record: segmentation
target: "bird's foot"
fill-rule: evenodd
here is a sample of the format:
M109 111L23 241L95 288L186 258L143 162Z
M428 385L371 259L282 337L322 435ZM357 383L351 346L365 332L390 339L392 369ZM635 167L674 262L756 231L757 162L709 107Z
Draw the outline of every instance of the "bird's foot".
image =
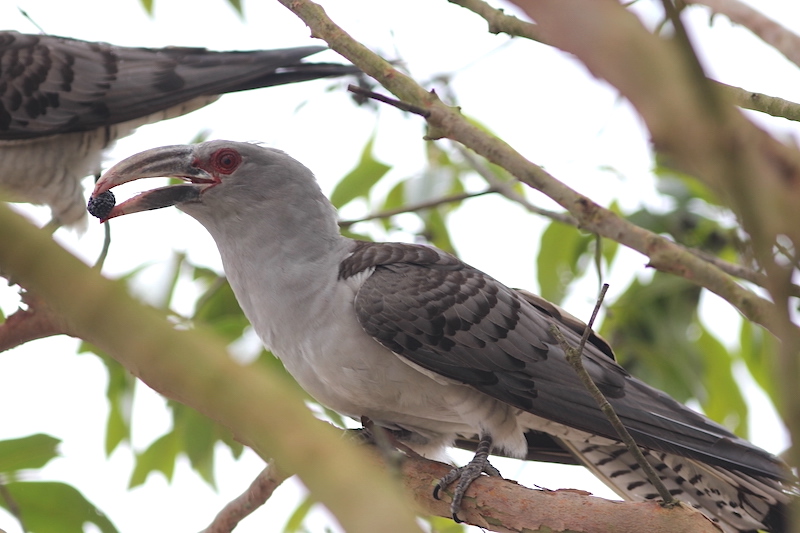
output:
M453 520L458 523L462 523L457 514L461 509L461 503L466 491L474 480L478 478L484 473L490 476L502 477L501 473L487 460L492 441L491 437L487 435L482 435L475 456L467 465L454 468L438 482L433 491L433 497L438 500L440 496L440 492L458 479L457 484L454 491L450 508Z

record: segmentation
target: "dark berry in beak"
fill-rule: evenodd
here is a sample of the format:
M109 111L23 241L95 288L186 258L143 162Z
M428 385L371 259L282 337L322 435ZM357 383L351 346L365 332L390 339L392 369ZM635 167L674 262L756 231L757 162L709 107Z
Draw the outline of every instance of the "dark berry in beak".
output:
M96 196L90 198L87 207L88 212L95 217L102 220L106 218L110 213L115 205L116 200L114 194L110 191L105 191Z

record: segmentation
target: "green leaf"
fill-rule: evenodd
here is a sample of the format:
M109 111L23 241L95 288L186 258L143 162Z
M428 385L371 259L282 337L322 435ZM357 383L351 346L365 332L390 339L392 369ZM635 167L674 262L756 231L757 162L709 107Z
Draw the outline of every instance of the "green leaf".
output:
M593 237L589 235L583 235L576 228L557 222L551 222L542 234L539 253L537 259L537 277L542 297L557 304L561 302L566 294L568 286L576 276L582 272L584 267L579 261L586 252Z
M146 13L152 17L154 14L154 0L140 0L140 2L143 8L146 12Z
M404 205L406 201L405 185L406 181L401 181L394 186L387 195L382 206L382 210L385 211L398 208Z
M740 334L740 350L737 355L745 364L756 382L767 394L778 411L785 416L781 411L781 402L777 390L774 376L775 368L777 368L777 357L779 345L774 336L761 327L753 324L743 319Z
M650 282L646 283L634 280L622 296L608 308L607 317L600 332L613 346L621 364L634 375L651 385L667 392L679 401L684 402L690 398L701 398L705 395L703 354L690 339L692 330L696 325L696 313L701 289L687 281L667 274L656 272Z
M218 433L227 431L193 409L177 402L170 402L173 409L173 415L175 431L179 433L183 449L190 461L192 468L211 486L216 488L213 471L214 461L214 449Z
M374 133L366 144L362 152L360 160L356 167L339 182L332 193L330 199L331 203L338 209L355 199L360 197L367 198L372 187L389 171L391 167L375 159L372 152L375 138Z
M425 235L426 240L438 248L452 254L457 255L456 251L452 243L446 223L439 209L432 209L425 212L423 219L425 223Z
M717 195L712 192L706 185L693 176L686 174L666 165L663 157L657 154L654 172L659 179L658 186L659 191L663 194L671 196L676 199L679 203L683 204L694 198L700 199L711 205L721 205Z
M45 434L36 434L30 436L0 441L0 473L11 473L21 470L41 468L52 459L58 456L57 447L61 440Z
M212 273L210 288L197 301L193 320L206 326L228 342L232 342L242 336L245 330L250 324L241 309L231 287L225 278L220 277L217 273ZM195 268L193 273L195 279L209 279L208 270L203 268Z
M172 430L155 441L142 453L137 455L136 464L129 483L129 489L143 484L150 473L155 471L159 471L163 473L168 481L171 481L174 471L175 462L180 451L180 441L176 432Z
M241 2L241 0L227 0L229 4L237 13L240 17L240 18L244 20L244 15L243 8Z
M85 523L93 524L103 533L117 533L117 530L111 521L76 489L66 484L55 482L12 482L4 485L20 512L23 522L30 533L83 533ZM8 510L6 499L0 497L0 505Z
M199 144L204 142L208 140L213 130L207 129L202 129L195 134L189 142L188 144ZM178 180L181 181L183 180Z
M703 327L702 332L696 343L697 348L703 353L705 370L703 380L706 390L706 397L701 399L701 404L706 415L729 428L741 437L746 438L748 434L748 408L732 372L733 357L721 343Z
M105 452L109 457L121 442L130 442L132 408L136 384L136 379L129 371L107 356L100 357L106 365L109 375L106 394L109 401L109 411L106 430Z
M605 262L606 267L610 267L619 249L619 242L609 239L603 238L601 241L601 253ZM621 216L622 216L618 203L615 201L609 205L608 209L613 212Z
M106 428L105 445L105 453L109 457L120 443L130 441L132 407L136 384L136 378L126 369L95 346L85 341L79 345L78 354L91 353L97 355L106 367L108 374L108 380L106 394L109 404L109 410Z
M424 521L428 522L430 531L432 533L462 533L466 532L466 528L463 524L455 523L452 519L434 516L423 517Z
M294 511L287 521L283 531L285 533L296 533L306 531L302 527L304 521L312 507L317 502L308 494Z

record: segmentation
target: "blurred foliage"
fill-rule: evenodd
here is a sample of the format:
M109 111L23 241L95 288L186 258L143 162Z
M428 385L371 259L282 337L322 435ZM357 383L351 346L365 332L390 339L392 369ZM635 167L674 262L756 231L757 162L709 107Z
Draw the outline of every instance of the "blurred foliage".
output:
M57 447L61 440L45 434L37 434L26 437L0 441L0 472L5 480L14 479L19 471L43 468L52 458L58 457Z
M340 180L330 196L331 203L338 209L357 198L363 198L368 199L372 187L392 168L374 158L373 151L375 136L374 134L367 142L361 154L361 158L355 168Z
M743 436L747 435L747 406L732 373L732 357L721 343L712 336L698 318L697 311L701 290L696 286L678 277L656 272L649 282L634 280L622 296L608 307L607 315L600 332L614 347L618 360L628 371L649 384L666 392L682 402L696 398L708 416L727 425L734 431Z
M631 373L683 402L696 399L707 415L742 436L747 437L748 413L741 388L733 373L733 363L744 356L730 351L709 332L698 316L701 289L682 278L656 272L649 281L635 279L620 298L608 307L608 315L600 331L615 349L619 360ZM734 226L727 227L721 223L729 214L717 205L715 199L703 185L688 177L657 167L658 187L670 208L658 210L644 207L627 216L628 220L655 233L666 235L683 245L733 261L741 261L739 252L747 247L739 239Z
M40 434L20 438L0 441L0 506L17 518L28 533L83 533L85 524L93 524L104 533L116 533L117 530L108 518L76 489L66 484L58 482L26 481L25 477L32 472L36 472L58 456L57 447L60 441L52 436Z
M85 524L93 524L103 533L117 533L117 530L108 518L78 491L69 485L58 482L25 482L19 481L8 483L4 487L9 497L20 511L20 519L29 533L84 533ZM8 510L5 499L0 499L0 504Z

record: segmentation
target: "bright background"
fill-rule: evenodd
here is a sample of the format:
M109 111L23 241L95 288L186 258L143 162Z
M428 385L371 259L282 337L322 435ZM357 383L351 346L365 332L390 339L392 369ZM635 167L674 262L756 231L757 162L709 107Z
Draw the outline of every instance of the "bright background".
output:
M414 77L423 83L438 74L449 73L464 113L476 118L535 163L604 206L615 199L628 209L643 203L657 208L646 132L628 105L569 56L534 42L487 34L485 23L474 14L441 0L411 0L401 3L335 0L322 2L331 17L361 42L391 59L400 58ZM120 448L108 459L103 454L106 372L96 356L74 356L77 340L61 337L37 341L0 355L0 441L43 431L61 439L61 458L52 461L37 477L71 483L110 517L121 531L199 531L229 501L245 489L262 467L262 461L249 451L237 462L222 447L216 460L217 492L209 487L182 460L170 485L160 474L152 474L145 485L129 491L125 488L134 463L129 449ZM313 169L326 193L356 164L365 141L377 130L376 157L391 166L396 179L419 173L424 164L423 121L390 108L356 108L345 91L325 92L331 82L323 81L224 96L220 101L191 115L139 129L138 134L118 142L107 165L147 148L189 142L199 131L210 130L210 138L259 141L286 151ZM313 43L304 24L277 2L247 0L244 21L222 0L156 0L155 16L151 19L135 0L22 0L0 4L0 16L7 28L34 34L38 30L17 11L23 8L47 33L129 46L199 46L221 50L289 47ZM451 238L463 259L511 286L536 289L535 266L539 232L548 223L499 198L484 197L466 202L450 219ZM174 210L167 209L114 220L112 246L104 274L114 278L146 262L149 266L137 280L136 291L145 300L162 283L174 249L186 252L192 261L222 270L213 242L197 223ZM722 82L800 102L799 70L748 32L718 16L711 26L703 8L690 9L687 19L710 76ZM495 464L507 476L530 486L580 488L610 498L613 494L581 468L496 459ZM139 451L167 429L169 418L162 398L140 385L134 409L133 447ZM751 411L751 440L776 454L786 447L786 434L762 393L753 384L747 388ZM279 531L299 500L303 486L292 479L236 531ZM724 343L736 343L739 316L731 307L706 292L702 306L705 322ZM626 288L631 276L649 277L644 256L622 249L609 276L611 302ZM57 240L91 264L101 248L102 230L93 220L82 236L60 229ZM763 12L800 32L800 6L788 1L762 0L752 3ZM597 281L590 276L573 291L564 306L577 316L587 317L595 300ZM800 131L794 122L752 115L779 137L795 139ZM17 306L14 288L0 288L0 306L9 315ZM324 513L315 513L307 524L310 531L319 531L331 523ZM0 510L0 529L18 533L18 523ZM643 0L635 8L653 23L654 6ZM49 218L47 209L23 209L41 224ZM528 197L541 207L556 207L533 190ZM365 214L357 203L341 215L348 218ZM467 460L467 453L452 452L458 462ZM410 239L412 234L394 234L392 239ZM328 51L318 59L337 60Z

